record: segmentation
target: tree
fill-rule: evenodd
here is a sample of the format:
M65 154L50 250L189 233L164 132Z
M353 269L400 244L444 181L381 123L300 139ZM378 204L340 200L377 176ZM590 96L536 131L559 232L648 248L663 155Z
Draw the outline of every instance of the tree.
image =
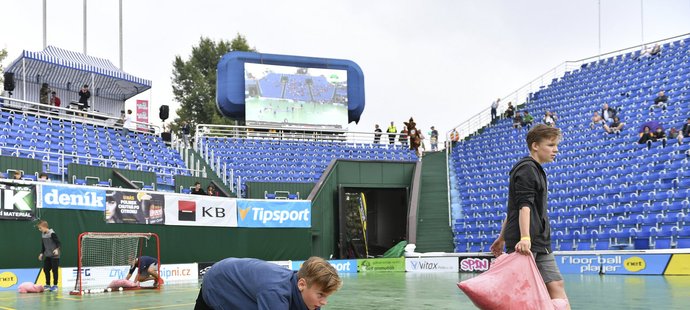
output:
M0 49L0 84L3 84L4 82L4 77L3 72L4 74L4 69L2 66L2 61L6 58L8 54L6 49L4 47L1 51Z
M232 41L221 40L216 42L209 38L201 37L199 43L192 48L192 52L188 59L184 60L178 54L173 61L172 84L175 101L180 102L180 108L176 110L178 117L171 125L171 130L176 133L183 121L189 122L193 131L196 124L237 124L237 120L230 119L221 115L216 106L215 98L216 92L217 65L223 55L231 51L256 51L250 47L245 37L238 33Z

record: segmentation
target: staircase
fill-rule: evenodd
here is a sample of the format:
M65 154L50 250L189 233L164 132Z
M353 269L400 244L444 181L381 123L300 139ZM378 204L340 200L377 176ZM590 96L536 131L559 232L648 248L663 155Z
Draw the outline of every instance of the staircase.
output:
M447 160L445 152L430 152L423 155L420 193L416 247L416 252L453 252L454 248L453 243L453 236L449 221L448 189Z

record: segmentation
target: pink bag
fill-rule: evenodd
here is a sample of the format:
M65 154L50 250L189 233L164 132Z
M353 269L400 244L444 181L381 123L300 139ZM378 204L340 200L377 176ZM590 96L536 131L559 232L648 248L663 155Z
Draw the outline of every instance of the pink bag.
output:
M510 254L503 254L495 260L488 271L476 277L460 282L458 286L478 308L485 310L502 309L518 309L522 310L533 309L537 310L546 309L562 310L567 309L568 301L564 299L557 299L551 300L548 291L532 256L524 255L515 252Z
M31 282L24 282L19 285L18 290L19 293L40 293L44 292L44 287L41 285L35 284Z
M113 280L108 287L117 289L121 287L123 288L127 288L138 287L138 283L124 279L120 279L116 280Z

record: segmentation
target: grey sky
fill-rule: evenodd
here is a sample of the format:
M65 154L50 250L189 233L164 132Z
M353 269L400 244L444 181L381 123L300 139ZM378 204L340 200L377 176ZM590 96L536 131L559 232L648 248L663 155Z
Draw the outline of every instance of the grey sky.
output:
M384 127L393 119L401 129L401 122L413 115L425 131L433 124L443 132L489 106L494 98L504 96L562 62L596 55L598 50L598 0L564 1L322 1L294 0L290 1L124 0L124 70L130 73L154 81L152 90L128 101L128 108L134 108L134 99L151 99L151 116L157 121L158 105L169 104L175 110L170 83L174 55L186 57L202 35L217 39L232 39L239 31L261 52L350 59L358 63L363 70L366 84L366 107L359 125L350 124L350 130L371 131L375 122ZM0 46L8 49L7 66L23 49L35 51L42 49L41 0L2 0L3 30L0 36ZM641 43L640 1L606 0L601 2L602 26L602 52L611 51ZM690 0L646 0L644 4L644 40L650 41L690 32ZM118 63L117 0L90 0L88 12L88 53ZM48 44L82 52L82 0L48 0Z

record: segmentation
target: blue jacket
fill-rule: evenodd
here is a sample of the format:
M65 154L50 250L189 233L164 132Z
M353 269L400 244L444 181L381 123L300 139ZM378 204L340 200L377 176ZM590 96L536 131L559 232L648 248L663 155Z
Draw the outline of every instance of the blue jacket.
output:
M214 264L208 272L204 275L202 285L202 296L207 305L213 309L270 310L288 309L293 310L308 310L297 286L297 272L289 270L274 264L255 259L228 258Z

